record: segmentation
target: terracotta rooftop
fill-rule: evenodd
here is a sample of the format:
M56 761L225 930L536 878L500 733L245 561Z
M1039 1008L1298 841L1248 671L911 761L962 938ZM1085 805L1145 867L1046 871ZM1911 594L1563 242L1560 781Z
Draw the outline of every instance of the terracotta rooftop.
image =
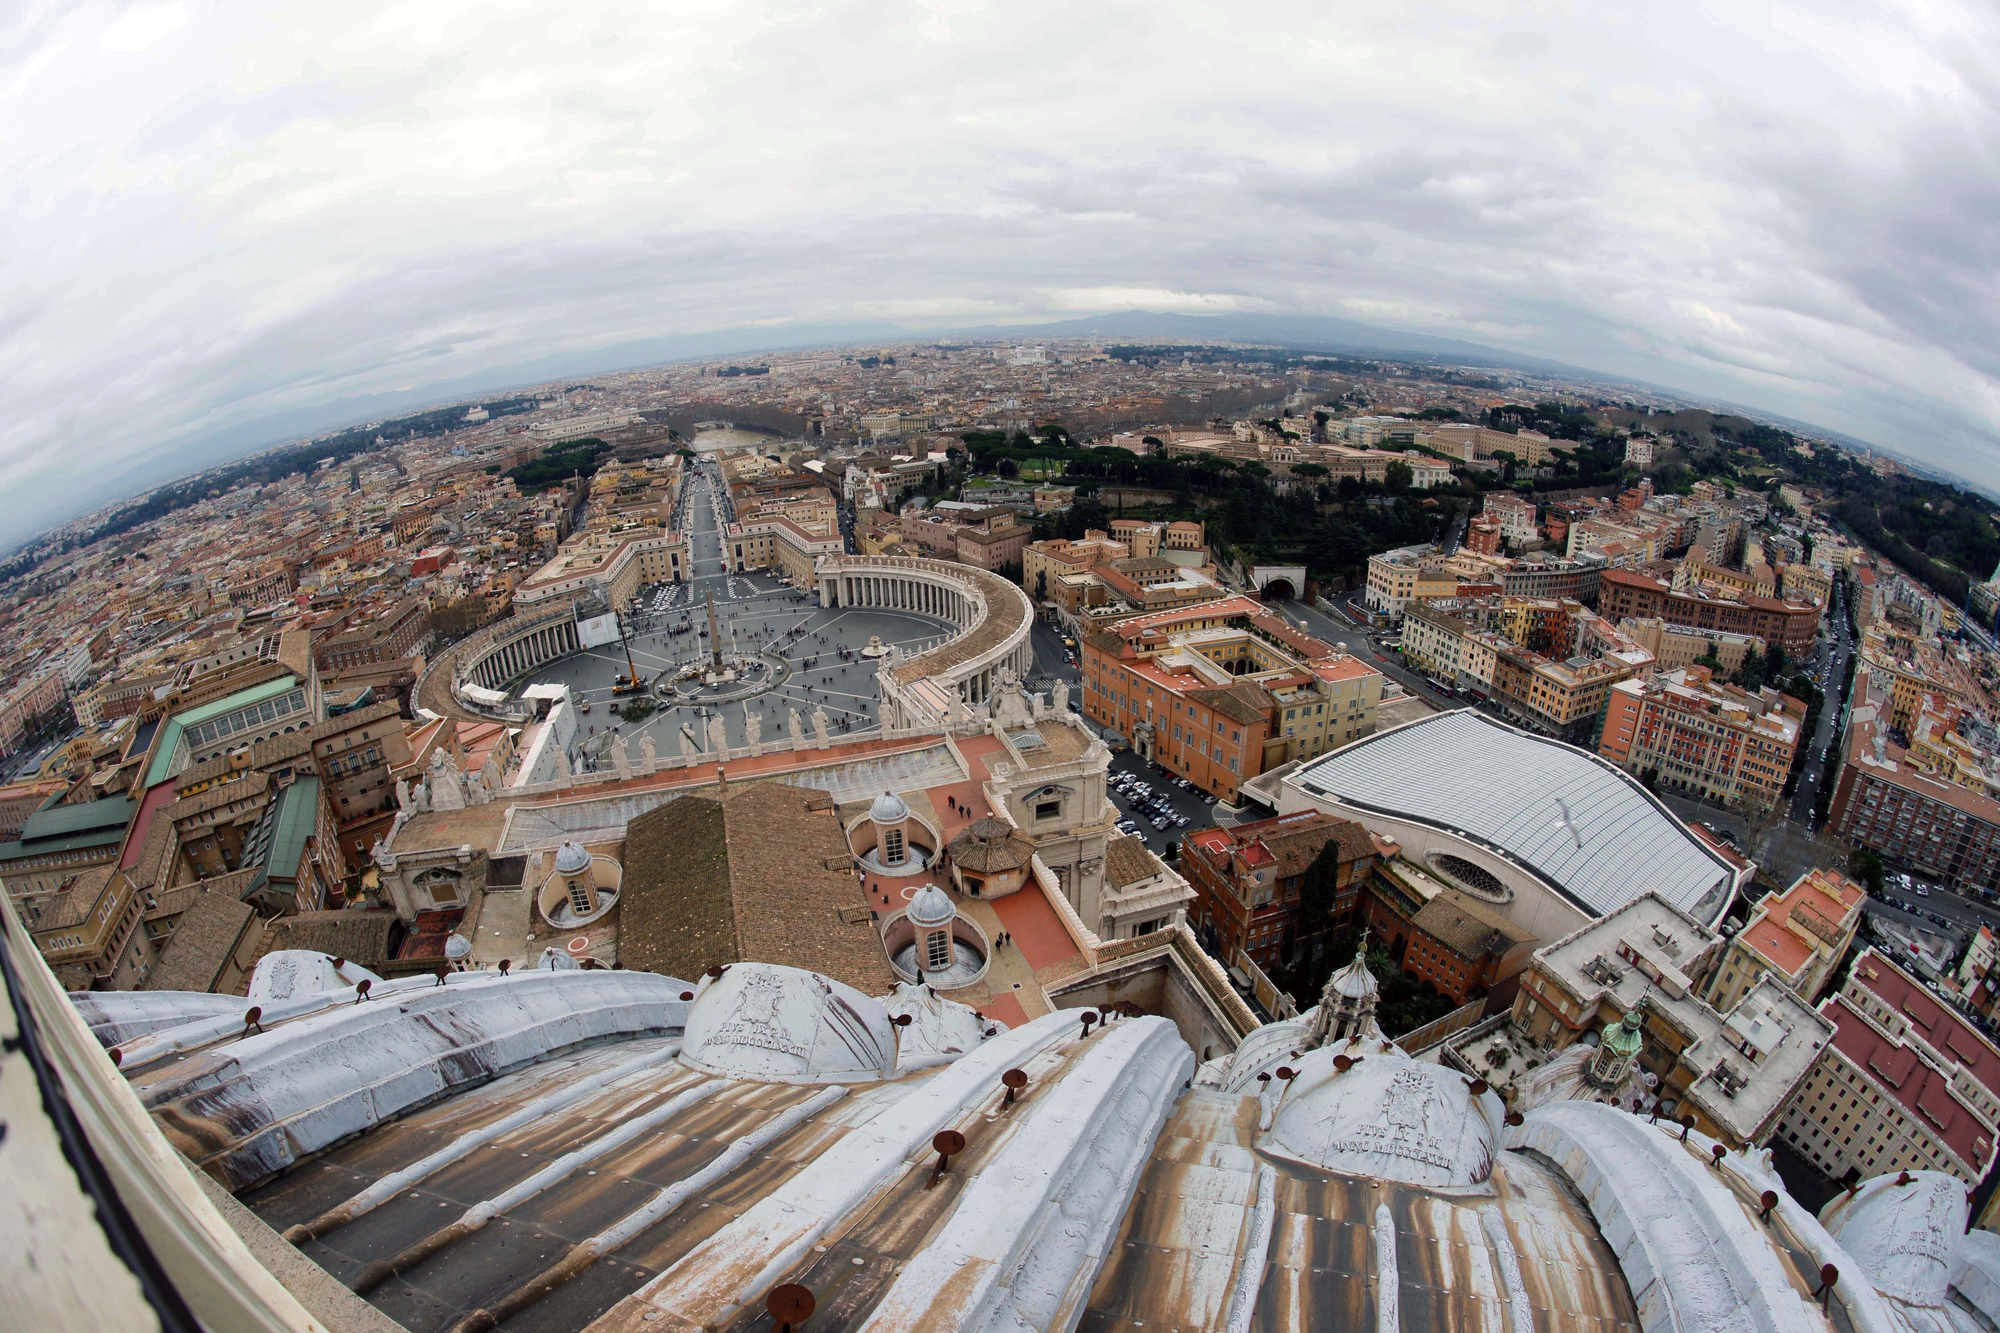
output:
M633 819L627 827L619 935L620 960L629 968L661 972L691 981L710 967L753 959L812 969L874 995L887 991L895 979L877 939L863 890L854 877L851 852L825 794L773 782L728 789L712 788L664 804Z
M229 893L205 892L198 894L180 916L158 965L151 971L141 990L211 992L255 915L255 910Z

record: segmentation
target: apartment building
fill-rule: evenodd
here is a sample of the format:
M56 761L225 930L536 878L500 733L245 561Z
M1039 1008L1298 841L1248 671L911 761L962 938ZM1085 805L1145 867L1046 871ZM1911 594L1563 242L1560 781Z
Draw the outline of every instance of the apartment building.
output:
M1942 882L2000 892L2000 801L1929 772L1889 737L1888 695L1865 667L1857 673L1849 716L1846 746L1828 816L1828 829L1849 844L1871 848L1888 861Z
M1657 618L1627 618L1619 622L1619 628L1654 655L1659 670L1674 670L1691 665L1703 658L1713 657L1717 664L1713 669L1719 678L1727 680L1739 675L1750 654L1765 654L1765 641L1755 636L1671 624Z
M1843 989L1820 1006L1820 1014L1835 1027L1834 1039L1788 1104L1780 1131L1786 1143L1835 1180L1911 1170L1942 1170L1973 1186L1992 1167L2000 1112L2000 1050L1931 995L1917 980L1871 949L1856 958Z
M1636 775L1653 774L1663 788L1744 809L1769 810L1778 804L1801 737L1806 705L1767 686L1754 695L1735 686L1717 684L1708 668L1694 665L1620 682L1609 691L1599 753Z
M1112 540L1107 532L1091 528L1080 540L1052 539L1026 544L1021 554L1023 588L1036 600L1047 600L1055 597L1058 585L1064 575L1081 573L1111 562L1130 558L1134 552L1125 543Z
M1634 569L1606 568L1600 579L1598 612L1615 621L1631 618L1657 618L1678 625L1750 635L1780 646L1792 657L1810 653L1819 627L1820 607L1755 596L1728 598L1695 591L1677 592L1669 583Z
M1082 636L1083 706L1086 717L1131 739L1134 748L1224 799L1233 800L1241 783L1288 759L1331 748L1372 732L1381 686L1380 673L1295 630L1251 598L1235 596L1123 619L1086 630Z
M1292 956L1302 944L1352 916L1379 853L1375 841L1362 824L1310 810L1234 826L1205 828L1187 838L1180 867L1195 895L1188 908L1189 920L1216 956L1233 964L1240 952L1264 968ZM1301 903L1301 888L1308 870L1329 846L1333 851L1335 879L1324 919L1307 921Z
M1497 522L1503 539L1517 549L1539 538L1539 508L1531 499L1505 492L1497 492L1485 496L1483 515Z
M1731 1007L1763 977L1772 976L1808 1003L1814 1003L1853 941L1868 897L1863 887L1836 871L1815 868L1801 875L1790 887L1761 899L1745 927L1728 941L1706 997L1721 1010Z
M1496 555L1464 550L1448 558L1429 545L1401 548L1370 557L1364 601L1368 608L1397 623L1411 603L1500 593L1509 561Z
M1533 553L1515 560L1500 575L1503 595L1515 597L1567 598L1592 606L1597 602L1600 576L1607 562L1596 556L1573 559L1549 554Z
M1757 981L1727 1010L1701 998L1723 951L1721 938L1653 893L1648 893L1603 918L1537 950L1520 980L1510 1020L1515 1034L1561 1053L1589 1032L1607 1032L1635 1010L1640 1013L1638 1067L1653 1077L1643 1096L1676 1103L1676 1115L1692 1115L1697 1129L1736 1150L1764 1142L1773 1134L1835 1037L1835 1024L1771 976Z

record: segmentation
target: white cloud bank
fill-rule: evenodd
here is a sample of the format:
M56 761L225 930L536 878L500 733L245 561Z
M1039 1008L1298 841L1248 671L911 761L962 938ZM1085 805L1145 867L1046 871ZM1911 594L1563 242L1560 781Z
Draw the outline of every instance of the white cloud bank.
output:
M407 386L440 384L546 357L701 330L887 318L1017 318L1102 309L1338 314L1477 341L1756 404L1892 444L1967 476L1999 476L2000 18L1991 7L1945 3L1632 6L1458 2L1222 5L937 2L514 4L452 0L24 4L0 14L0 482L13 497L0 536L14 537L194 459L193 446L232 425Z

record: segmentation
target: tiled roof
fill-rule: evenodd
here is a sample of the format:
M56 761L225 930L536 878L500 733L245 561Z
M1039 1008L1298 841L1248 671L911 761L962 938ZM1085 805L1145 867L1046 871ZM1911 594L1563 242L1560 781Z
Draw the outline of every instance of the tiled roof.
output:
M142 985L142 990L208 992L213 988L241 940L245 929L256 916L255 910L226 893L206 892L196 896L179 918L162 958Z
M1426 902L1413 919L1413 924L1464 958L1476 959L1487 954L1503 954L1510 948L1534 938L1530 933L1457 890L1448 889Z
M393 958L392 944L397 933L398 916L388 910L328 910L279 916L266 924L257 956L279 950L294 949L312 950L351 961L373 970Z
M1160 868L1140 839L1128 836L1115 836L1107 842L1104 872L1106 882L1115 888L1123 888L1158 874Z
M1932 1047L1957 1062L1995 1097L2000 1097L2000 1050L1977 1033L1901 969L1890 964L1878 954L1871 953L1856 961L1849 979L1874 993L1886 1006L1900 1014Z
M815 970L875 995L886 992L894 979L876 934L863 891L853 875L851 853L824 793L777 783L756 783L722 792L712 788L668 803L633 819L627 828L619 931L621 960L629 966L693 980L709 967L751 958Z
M986 816L974 821L951 840L948 850L953 862L962 870L978 873L994 873L1021 868L1028 863L1034 852L1033 842L1012 825L992 816Z
M1836 1025L1834 1048L1888 1091L1916 1120L1934 1133L1976 1174L1983 1174L1993 1153L1978 1119L1951 1094L1948 1077L1921 1058L1915 1050L1882 1034L1851 1006L1843 995L1827 1001L1820 1013Z

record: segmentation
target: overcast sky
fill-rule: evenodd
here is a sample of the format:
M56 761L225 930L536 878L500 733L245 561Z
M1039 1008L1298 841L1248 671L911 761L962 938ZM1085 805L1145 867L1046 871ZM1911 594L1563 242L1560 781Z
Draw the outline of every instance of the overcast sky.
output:
M1242 3L656 3L310 0L289 4L16 0L0 9L0 488L0 540L10 541L185 463L232 427L670 334L876 319L998 322L1126 308L1324 314L1452 336L1751 404L1902 448L1960 474L2000 483L2000 262L2000 21L1992 5L1870 4Z

